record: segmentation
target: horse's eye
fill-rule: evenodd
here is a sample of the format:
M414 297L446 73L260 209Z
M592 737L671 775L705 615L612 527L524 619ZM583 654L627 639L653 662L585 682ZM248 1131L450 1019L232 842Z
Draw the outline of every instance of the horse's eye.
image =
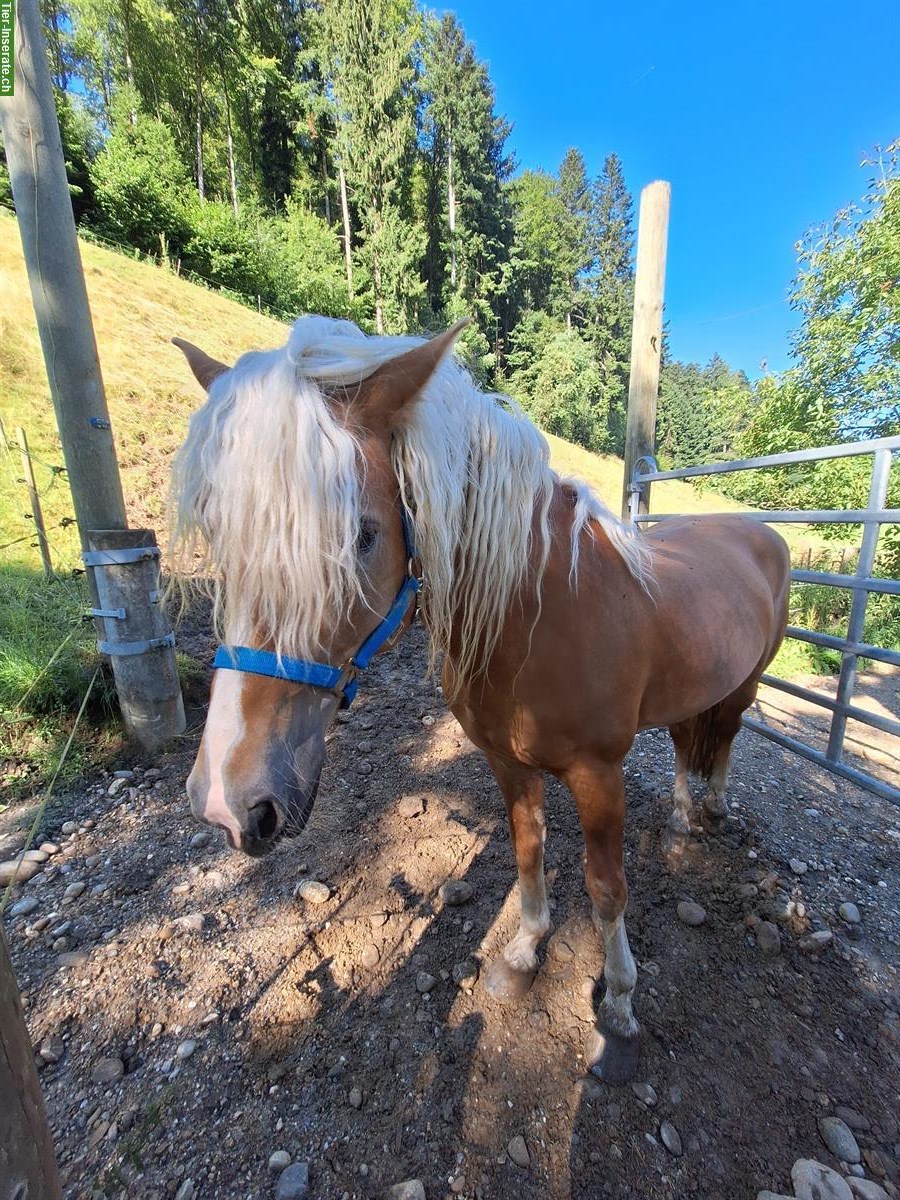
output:
M376 525L372 522L364 519L361 523L358 538L357 547L359 554L366 554L373 546L376 540L378 531Z

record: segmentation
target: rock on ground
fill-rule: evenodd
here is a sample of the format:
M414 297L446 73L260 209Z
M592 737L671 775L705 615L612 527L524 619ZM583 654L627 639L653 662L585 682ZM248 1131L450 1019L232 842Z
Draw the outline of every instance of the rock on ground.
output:
M309 1169L307 1163L297 1163L286 1168L279 1177L276 1189L276 1200L301 1200L306 1196L309 1186Z
M392 1186L388 1194L389 1200L426 1200L424 1187L420 1179L413 1179Z
M524 1138L520 1135L515 1135L508 1144L507 1149L510 1158L515 1164L521 1168L527 1168L530 1164L530 1156Z
M844 1121L837 1117L824 1117L819 1119L818 1124L820 1135L829 1149L839 1160L853 1165L860 1163L861 1159L860 1149L853 1134Z
M815 1160L807 1159L799 1159L793 1165L791 1174L796 1200L853 1200L853 1195L847 1182L836 1172Z

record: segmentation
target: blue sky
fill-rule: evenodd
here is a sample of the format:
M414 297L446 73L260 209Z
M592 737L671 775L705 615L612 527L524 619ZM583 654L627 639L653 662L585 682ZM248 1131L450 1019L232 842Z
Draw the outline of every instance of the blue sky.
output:
M760 0L739 6L728 2L602 4L585 0L550 5L528 0L459 0L452 8L491 71L499 111L515 124L510 144L521 167L556 169L569 145L581 148L593 176L610 150L620 155L632 193L656 177L672 182L666 308L672 353L680 359L705 362L716 351L755 378L764 359L775 371L788 365L789 332L795 321L786 299L796 263L795 244L810 225L829 220L840 207L862 195L869 175L859 164L868 150L900 136L900 9L894 0L840 4L832 0Z

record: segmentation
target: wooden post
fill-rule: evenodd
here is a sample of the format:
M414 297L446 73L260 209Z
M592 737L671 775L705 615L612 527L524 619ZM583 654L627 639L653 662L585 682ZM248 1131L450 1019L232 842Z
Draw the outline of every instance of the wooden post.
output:
M0 1200L18 1200L21 1196L39 1200L60 1200L62 1193L49 1126L18 990L3 930L0 926L0 1098Z
M28 447L26 432L20 426L17 430L17 439L26 486L28 491L32 517L36 526L39 546L46 579L50 579L52 575L52 565L40 501L35 482L32 463Z
M626 436L622 510L624 520L629 518L629 486L635 465L642 456L655 454L655 430L661 359L662 326L670 193L669 182L654 181L642 190L640 203ZM649 486L639 498L638 512L644 515L649 509Z
M90 530L126 531L127 520L113 437L81 263L47 61L38 0L17 0L15 7L15 94L0 100L0 123L38 328L83 550L88 553ZM150 747L185 728L180 692L176 702L170 695L173 677L177 688L173 651L167 650L168 658L157 652L135 655L135 665L128 671L129 693L119 697L127 725ZM135 593L127 618L139 627L157 627L162 615L145 590L143 596ZM97 574L86 560L95 608L103 609Z
M0 121L35 313L83 548L87 549L88 528L126 528L127 522L113 438L79 252L43 37L38 0L18 0L16 6L14 95L0 100Z
M174 649L174 639L160 600L159 552L153 530L91 530L89 536L100 600L99 610L106 629L100 648L110 656L120 708L128 730L148 749L155 750L169 738L183 731L186 723Z

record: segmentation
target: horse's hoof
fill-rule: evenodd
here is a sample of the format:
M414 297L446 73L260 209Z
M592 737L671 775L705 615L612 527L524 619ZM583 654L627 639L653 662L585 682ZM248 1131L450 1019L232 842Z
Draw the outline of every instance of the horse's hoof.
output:
M711 812L704 805L702 810L701 817L702 826L705 832L710 835L715 836L721 835L725 830L727 823L727 815L724 811L720 814Z
M667 827L663 836L661 846L662 854L669 867L675 867L680 865L691 842L690 834Z
M709 791L705 796L703 802L703 809L707 816L713 818L724 819L727 815L727 807L723 796L717 795L714 791Z
M640 1052L640 1039L637 1033L630 1038L626 1038L610 1030L600 1018L588 1037L585 1055L590 1072L603 1081L615 1086L621 1086L631 1081L636 1073Z
M501 957L492 964L485 977L485 988L492 998L503 1003L516 1003L524 997L530 989L537 973L537 967L523 970L513 968Z

